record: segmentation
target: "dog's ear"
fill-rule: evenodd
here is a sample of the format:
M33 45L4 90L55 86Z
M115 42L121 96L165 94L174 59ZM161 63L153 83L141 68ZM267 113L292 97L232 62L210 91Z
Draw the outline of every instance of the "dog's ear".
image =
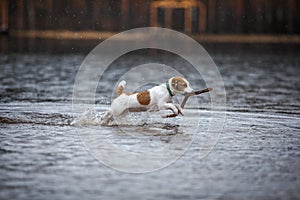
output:
M172 77L171 84L174 89L176 89L178 85L178 77L174 77L173 79Z

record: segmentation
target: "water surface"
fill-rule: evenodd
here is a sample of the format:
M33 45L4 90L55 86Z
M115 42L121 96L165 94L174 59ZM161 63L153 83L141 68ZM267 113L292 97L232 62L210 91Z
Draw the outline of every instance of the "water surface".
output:
M143 174L133 174L116 171L97 161L86 150L77 133L79 127L70 125L73 120L72 105L72 88L77 71L87 52L50 53L46 51L12 50L3 51L0 55L0 138L0 199L7 199L202 199L220 198L225 199L254 199L299 198L300 178L299 170L300 162L300 91L299 76L300 68L299 47L287 45L220 45L206 44L205 46L219 68L224 81L227 94L226 122L217 144L210 154L204 158L200 159L201 140L209 123L209 119L211 112L222 112L209 108L209 94L200 98L198 107L188 107L188 112L200 113L202 123L196 139L183 156L171 165L155 172ZM97 110L100 114L108 109L112 90L110 86L116 84L119 75L123 73L130 67L144 62L154 61L168 64L175 67L187 65L184 61L165 53L157 54L142 52L137 52L121 58L113 64L105 80L104 87L97 88ZM152 124L151 131L145 131L142 126L130 126L133 135L146 140L149 148L170 142L176 134L184 140L187 133L178 133L174 127ZM133 136L116 135L117 127L102 127L104 136L110 135L119 144L129 148L136 144ZM85 124L85 127L101 127L96 124ZM185 71L193 79L193 71ZM205 87L205 83L199 80L200 87ZM63 44L59 43L56 48ZM193 84L197 83L194 78Z

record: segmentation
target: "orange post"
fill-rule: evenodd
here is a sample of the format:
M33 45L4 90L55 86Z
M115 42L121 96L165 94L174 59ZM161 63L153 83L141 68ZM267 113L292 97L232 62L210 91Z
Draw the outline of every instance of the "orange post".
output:
M195 0L177 0L179 1L171 0L161 0L159 1L155 1L151 2L150 7L150 25L153 26L158 26L158 21L157 23L158 17L157 18L158 12L156 11L160 8L161 8L165 10L165 27L170 28L172 27L172 10L180 8L184 9L184 28L185 32L191 33L192 31L192 16L193 8L198 8L200 14L199 15L198 22L199 26L198 29L200 33L202 33L206 32L207 11L207 7L206 6L203 2Z

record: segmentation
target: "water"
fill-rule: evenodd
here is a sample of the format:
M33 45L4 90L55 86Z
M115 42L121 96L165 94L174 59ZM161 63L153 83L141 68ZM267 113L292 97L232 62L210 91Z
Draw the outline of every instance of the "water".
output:
M81 127L70 125L74 119L71 104L73 84L78 67L85 57L85 53L66 53L56 54L36 51L28 52L3 51L0 56L1 73L0 78L0 138L0 199L183 199L254 199L299 198L300 178L299 170L300 162L300 91L299 76L300 68L299 47L287 45L206 45L207 49L220 69L227 92L227 119L217 144L208 156L200 159L203 131L198 131L198 135L186 153L175 162L167 167L154 172L143 174L132 174L117 171L103 165L87 152L77 133ZM82 115L89 123L85 123L83 127L101 129L103 134L114 138L115 142L129 148L135 144L135 137L146 139L150 149L169 142L177 135L180 140L184 141L189 133L177 131L175 118L164 124L148 122L147 126L132 126L126 127L134 134L129 137L125 134L116 135L118 127L103 127L91 122L96 114ZM107 110L110 101L111 87L122 73L130 66L150 60L160 61L176 67L185 63L167 54L150 54L141 52L119 59L113 66L105 81L105 87L98 87L96 111L100 114ZM223 112L209 108L209 95L203 95L197 108L189 106L186 112L195 113L199 112L203 130L207 128L211 113ZM199 82L200 88L206 86ZM120 66L117 71L115 66Z

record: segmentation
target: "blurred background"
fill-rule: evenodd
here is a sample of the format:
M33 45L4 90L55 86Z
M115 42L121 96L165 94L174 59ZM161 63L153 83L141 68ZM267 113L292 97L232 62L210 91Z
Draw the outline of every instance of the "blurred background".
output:
M180 0L75 0L58 1L50 0L0 0L0 47L1 52L19 51L68 52L88 52L101 41L121 31L139 27L164 27L179 31L189 35L201 43L253 43L300 44L300 17L299 13L300 7L300 1L296 0Z
M0 185L0 199L80 199L173 199L299 199L300 195L300 122L300 86L299 82L300 66L300 0L93 0L0 0ZM119 32L133 28L150 26L165 27L185 33L195 39L204 47L218 67L226 88L227 104L226 109L210 107L209 94L199 96L199 107L185 107L192 113L200 112L201 124L194 141L184 155L171 165L156 172L136 175L117 171L103 165L88 153L78 135L80 128L72 125L74 114L72 110L72 97L75 78L82 63L90 51L103 40ZM193 88L205 88L204 79L195 72L189 62L179 56L167 51L148 49L141 49L122 55L111 64L105 73L105 78L98 86L96 93L96 113L84 113L76 117L87 119L87 128L98 129L101 137L113 140L124 149L134 149L137 140L133 136L138 135L148 143L151 150L156 150L158 144L169 146L174 136L186 142L186 132L179 132L177 124L151 124L142 127L130 126L134 135L118 134L118 127L92 126L91 119L96 119L109 108L113 88L122 76L136 67L146 63L160 63L178 70L191 82ZM206 127L210 126L211 116L225 111L227 118L218 142L209 155L201 160L200 152L206 137ZM168 72L163 72L156 75L158 81L167 81L162 77ZM132 74L133 78L144 79L140 74ZM94 62L95 70L102 62ZM139 81L135 80L125 80L130 84ZM218 95L218 88L214 88L213 92Z
M73 30L120 31L137 27L152 26L166 27L186 32L212 34L235 33L245 34L252 33L275 34L300 34L300 17L299 13L300 1L296 0L157 0L96 0L92 1L88 0L67 0L63 1L45 0L0 0L1 14L1 31L6 32L9 30Z

